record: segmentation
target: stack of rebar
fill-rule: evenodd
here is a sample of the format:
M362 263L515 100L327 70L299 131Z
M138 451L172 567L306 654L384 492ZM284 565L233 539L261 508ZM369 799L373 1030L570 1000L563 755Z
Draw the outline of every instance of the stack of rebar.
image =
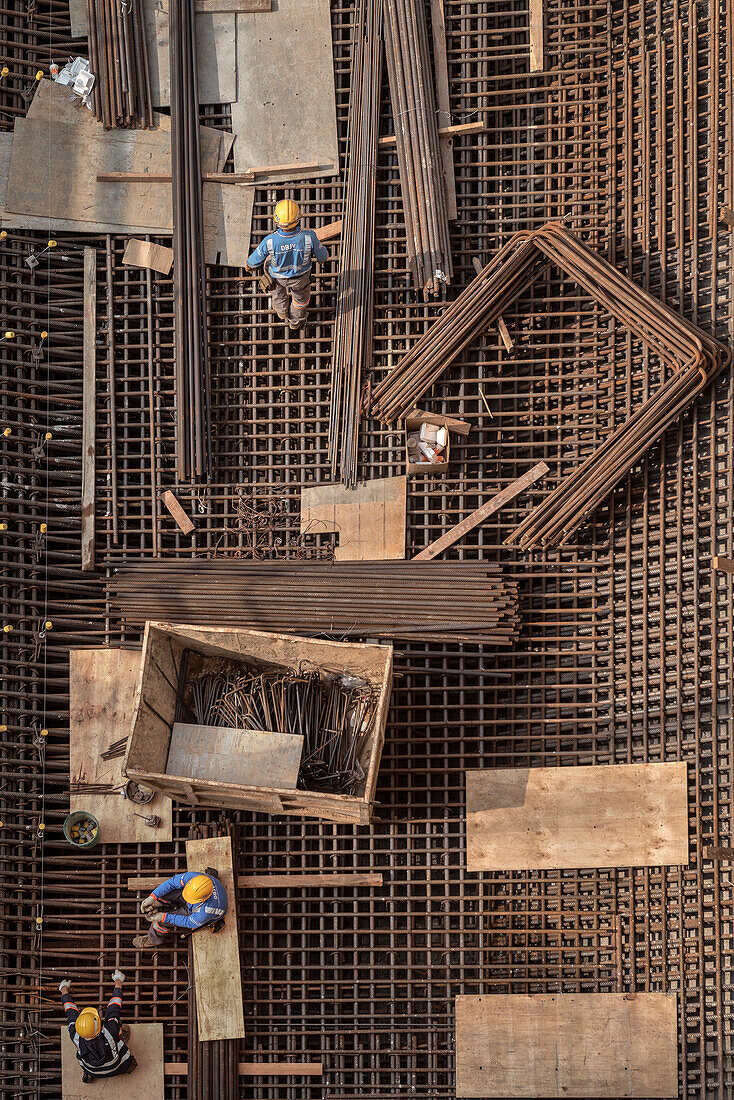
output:
M480 273L448 307L374 390L372 405L373 414L387 423L404 418L455 359L522 291L535 277L542 260L533 242L521 233L509 241Z
M627 417L523 522L507 540L524 548L567 542L588 515L638 461L672 421L679 416L731 358L727 349L631 282L558 223L550 223L537 230L515 234L374 391L373 413L388 422L403 418L421 395L437 380L465 347L532 283L550 262L558 267L636 337L663 364L664 378L657 391Z
M427 298L436 295L442 286L451 281L452 267L446 189L440 154L436 102L432 76L425 5L419 0L384 0L384 30L387 65L405 221L408 264L413 283Z
M400 561L356 562L244 561L240 559L188 559L176 562L141 561L124 567L110 582L109 592L114 608L129 622L143 623L148 620L269 630L310 636L328 634L340 637L378 637L439 642L449 640L504 646L515 643L519 628L517 584L505 581L499 566L485 562L449 561L404 562Z
M206 273L204 257L198 90L194 0L169 0L169 39L171 106L171 160L172 168L175 344L174 349L175 395L176 469L179 480L200 479L207 476L210 465L209 369L206 294Z
M349 486L356 485L362 378L363 369L371 365L372 353L375 192L381 70L381 40L382 0L358 0L353 38L347 145L349 158L346 175L346 189L334 329L329 437L329 457L333 475Z
M149 69L142 6L134 0L87 0L90 60L91 71L95 76L95 85L89 99L94 113L107 129L115 127L153 127L153 117Z

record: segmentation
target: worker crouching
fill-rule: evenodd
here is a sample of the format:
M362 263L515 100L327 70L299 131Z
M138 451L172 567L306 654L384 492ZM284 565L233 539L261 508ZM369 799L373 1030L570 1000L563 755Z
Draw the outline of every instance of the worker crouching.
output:
M117 968L112 974L115 990L105 1010L103 1020L95 1007L86 1007L79 1010L70 993L71 982L66 979L59 984L63 1007L68 1023L70 1036L76 1047L76 1057L82 1069L84 1082L131 1073L138 1065L126 1044L127 1030L121 1020L122 988L125 975Z
M208 925L214 930L221 926L228 907L227 895L224 886L208 867L205 873L191 872L176 875L161 883L140 905L141 912L150 923L147 936L136 936L132 943L138 950L155 948L170 942L171 933L177 931L183 934L190 934Z
M274 210L275 231L264 238L248 259L247 270L254 270L262 266L273 282L271 289L272 305L279 318L288 324L291 330L296 330L305 323L311 294L312 266L314 260L323 261L328 257L327 249L322 245L314 231L301 228L301 215L299 207L293 200L287 199L279 201Z

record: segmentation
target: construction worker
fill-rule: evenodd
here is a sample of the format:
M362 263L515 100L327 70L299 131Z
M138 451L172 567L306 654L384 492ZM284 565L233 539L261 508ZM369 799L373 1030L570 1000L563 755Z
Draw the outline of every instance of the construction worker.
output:
M298 204L289 198L278 202L274 211L275 231L264 238L247 260L247 270L254 270L263 265L275 284L271 291L272 305L281 320L285 321L292 330L296 330L305 323L311 292L311 272L313 260L324 261L328 256L328 251L322 244L314 231L301 228L301 214Z
M226 890L211 868L207 868L205 872L189 872L176 875L161 883L140 905L141 912L150 923L147 936L136 936L132 942L138 950L157 947L166 943L174 930L179 929L182 934L189 934L205 926L213 923L221 925L228 906Z
M98 1079L132 1073L138 1065L125 1043L130 1030L121 1023L121 994L125 975L117 968L112 975L115 991L106 1008L103 1020L95 1007L84 1007L80 1011L70 995L71 981L65 978L59 985L63 1007L68 1023L70 1036L76 1047L76 1056L83 1072L83 1081L88 1083Z

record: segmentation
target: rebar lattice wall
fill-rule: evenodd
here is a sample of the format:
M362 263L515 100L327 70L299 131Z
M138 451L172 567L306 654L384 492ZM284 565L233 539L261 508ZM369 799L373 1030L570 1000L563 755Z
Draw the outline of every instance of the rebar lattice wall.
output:
M702 859L703 844L729 844L732 830L734 595L731 579L712 573L713 553L733 554L734 418L730 378L724 376L601 507L577 544L558 553L510 554L500 545L530 504L523 496L450 552L505 562L520 586L524 628L517 650L508 655L458 646L397 646L395 686L373 825L362 829L222 813L235 832L240 869L375 870L385 875L382 889L240 892L246 1033L241 1056L324 1060L324 1080L242 1081L242 1097L447 1098L454 1096L453 998L457 993L678 990L680 1096L721 1098L734 1090L731 1019L734 890L730 865ZM181 537L157 502L160 490L174 485L172 282L120 265L125 241L60 237L33 272L23 263L30 246L44 247L43 235L12 231L0 245L3 324L19 336L0 345L2 436L2 624L14 627L0 636L2 714L0 958L3 1096L59 1096L59 979L70 972L78 996L101 1002L116 963L130 974L124 995L132 1019L164 1021L166 1059L184 1060L187 1046L186 953L132 965L137 896L125 889L127 875L184 865L183 842L192 820L216 816L175 808L175 846L106 847L72 858L59 833L68 805L68 647L138 642L105 607L103 581L127 555L303 554L327 539L299 537L299 487L329 477L326 442L336 260L322 266L304 341L286 338L251 279L232 269L208 269L215 480L204 490L180 494L198 524L195 536ZM446 14L453 121L485 120L487 131L454 141L459 217L453 232L456 289L515 231L561 216L620 270L726 342L732 328L731 236L718 220L719 205L734 204L734 6L672 0L546 1L546 74L528 74L528 3L448 0ZM472 421L470 437L453 439L450 476L411 480L407 553L414 553L534 461L547 460L552 473L529 497L537 501L658 381L660 367L553 270L504 316L516 346L509 355L494 330L466 352L431 394L431 406ZM465 872L463 772L467 767L596 764L689 760L690 864L684 868L481 875ZM379 149L374 355L377 380L441 308L409 290L395 153ZM0 15L7 78L0 87L3 127L23 113L36 69L84 48L69 38L66 2L8 0ZM82 246L99 250L97 575L80 574ZM361 477L402 473L404 436L373 422L362 435ZM349 6L333 3L334 58L343 159L349 76ZM340 187L329 181L293 191L314 227L339 216ZM113 540L107 348L110 325L115 347L117 541ZM252 235L266 234L275 191L258 191ZM185 1099L185 1079L170 1077L166 1095ZM252 521L253 508L275 519L263 528ZM227 107L208 115L226 127Z

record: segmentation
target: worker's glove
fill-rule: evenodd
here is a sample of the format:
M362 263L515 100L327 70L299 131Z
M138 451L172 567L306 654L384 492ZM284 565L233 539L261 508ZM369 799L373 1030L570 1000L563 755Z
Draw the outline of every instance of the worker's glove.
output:
M161 917L165 915L166 910L159 910L158 909L151 911L146 911L145 916L146 920L150 923L154 923Z
M155 911L159 908L159 899L153 894L151 894L141 902L140 909L141 913L147 916L148 912Z
M60 984L58 988L61 993L64 994L70 989L71 983L69 979L64 979Z
M124 982L125 976L123 972L116 968L112 975L113 982Z

